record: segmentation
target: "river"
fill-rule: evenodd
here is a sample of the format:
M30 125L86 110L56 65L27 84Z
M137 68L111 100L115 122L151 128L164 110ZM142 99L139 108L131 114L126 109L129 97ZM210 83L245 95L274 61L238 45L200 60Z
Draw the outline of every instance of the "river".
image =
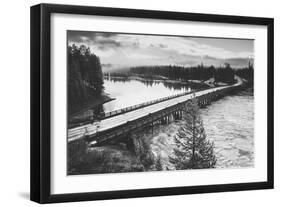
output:
M254 99L253 92L248 89L235 95L227 96L213 103L206 108L200 110L205 130L208 138L214 141L217 160L217 167L220 168L231 167L235 168L240 167L254 167Z
M199 84L191 84L193 83L188 84L174 81L174 82L171 81L153 80L135 79L129 78L105 78L104 81L104 92L110 96L110 97L116 99L114 100L103 104L103 109L105 113L112 111L146 102L173 95L202 88L204 87Z

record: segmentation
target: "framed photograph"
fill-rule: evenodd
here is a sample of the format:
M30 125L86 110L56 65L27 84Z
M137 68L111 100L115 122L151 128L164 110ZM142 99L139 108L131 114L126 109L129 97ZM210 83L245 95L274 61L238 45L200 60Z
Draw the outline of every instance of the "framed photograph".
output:
M125 198L261 189L273 189L273 33L273 19L269 18L187 13L160 11L45 4L31 6L31 200L44 203Z

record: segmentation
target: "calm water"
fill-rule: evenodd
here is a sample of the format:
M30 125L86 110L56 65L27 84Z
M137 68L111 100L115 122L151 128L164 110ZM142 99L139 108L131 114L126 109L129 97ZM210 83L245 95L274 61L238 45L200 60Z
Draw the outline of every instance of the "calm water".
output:
M161 81L151 80L140 80L128 79L113 78L109 79L105 79L104 82L105 93L109 95L111 98L115 98L115 100L103 104L103 108L104 112L108 112L119 109L134 105L161 98L181 93L192 90L198 88L198 86L182 84L183 83L170 83Z
M104 91L109 97L115 99L103 104L86 110L79 113L72 117L75 122L76 118L78 120L88 119L89 117L93 117L98 120L101 115L108 112L139 104L150 101L169 96L197 89L202 89L208 87L201 84L195 83L185 83L173 81L150 80L126 78L120 78L113 77L109 78L104 78Z
M236 95L224 97L223 99L213 103L205 109L200 110L206 132L209 139L214 140L217 159L217 168L234 167L250 167L254 166L254 103L253 92L245 91Z

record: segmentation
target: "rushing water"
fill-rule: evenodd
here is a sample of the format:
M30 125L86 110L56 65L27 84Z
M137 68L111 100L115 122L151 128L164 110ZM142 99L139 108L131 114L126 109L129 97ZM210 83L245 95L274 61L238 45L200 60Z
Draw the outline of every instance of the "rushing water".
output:
M235 168L240 167L250 167L254 166L254 99L252 91L245 91L231 96L227 96L213 103L205 109L200 110L206 133L209 139L213 140L215 144L215 150L217 158L217 167L222 168L231 167Z
M200 87L193 84L186 85L182 83L176 82L168 82L153 80L141 80L143 79L138 80L134 79L118 78L112 78L110 79L104 79L104 85L105 93L115 100L103 104L103 108L104 112L108 112L119 109L153 100L193 90Z

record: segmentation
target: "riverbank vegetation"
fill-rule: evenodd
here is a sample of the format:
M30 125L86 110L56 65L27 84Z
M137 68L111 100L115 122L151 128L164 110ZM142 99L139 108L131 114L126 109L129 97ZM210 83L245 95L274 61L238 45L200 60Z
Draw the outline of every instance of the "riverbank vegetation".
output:
M125 137L124 140L117 143L104 145L99 147L90 147L84 140L80 140L74 143L68 144L68 174L71 175L87 174L108 173L134 172L151 171L155 171L155 157L151 150L149 143L145 140L139 138L137 133L135 134L130 134L129 137Z
M68 82L67 80L68 86L68 111L72 112L86 103L90 100L94 98L102 96L103 86L103 77L101 65L99 57L94 54L90 51L90 48L83 45L79 47L74 44L72 46L68 46L67 54L68 68Z
M248 81L248 85L251 87L253 87L254 83L254 70L253 63L252 65L249 61L248 67L241 68L235 71L235 74L244 79Z
M201 80L205 81L209 79L214 77L216 82L219 82L234 83L234 72L231 68L229 64L215 68L214 66L205 66L202 64L200 65L191 67L175 66L152 66L134 67L130 69L130 72L138 74L155 75L162 76L171 79L188 81L189 80Z
M110 76L114 77L127 78L138 75L137 76L145 79L164 80L164 81L171 80L190 81L195 80L202 81L206 81L210 79L214 79L214 82L218 83L221 82L229 84L233 84L235 81L234 75L238 75L246 80L250 83L253 83L253 65L250 61L247 67L239 68L232 68L230 64L226 63L218 67L211 66L207 66L202 63L200 65L188 67L174 65L152 66L139 66L130 68L129 72L110 73ZM109 73L105 73L106 76L109 76Z

